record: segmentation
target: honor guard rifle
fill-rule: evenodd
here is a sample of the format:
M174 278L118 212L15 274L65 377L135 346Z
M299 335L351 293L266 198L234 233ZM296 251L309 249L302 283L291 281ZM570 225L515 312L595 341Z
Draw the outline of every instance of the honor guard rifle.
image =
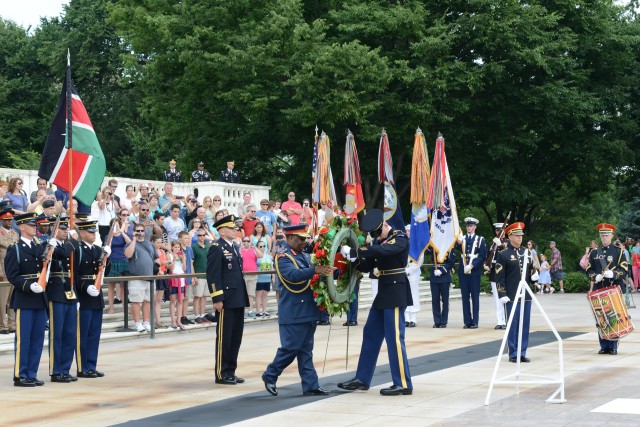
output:
M98 261L98 270L94 284L97 289L101 288L104 276L104 272L106 265L107 258L105 256L105 252L103 248ZM117 220L114 218L110 226L110 229L105 242L104 241L104 246L110 246L111 244Z
M498 250L500 245L496 245L496 243L492 241L492 246L490 247L489 252L485 261L484 274L489 274L493 261ZM510 210L505 218L502 226L500 230L500 234L497 236L501 241L504 237L505 231L508 225L511 214Z
M47 274L50 263L53 255L54 247L51 243L51 239L54 239L58 232L62 214L57 217L51 237L48 242L43 257L42 269L40 275L38 279L38 283L42 288L44 292L47 286Z

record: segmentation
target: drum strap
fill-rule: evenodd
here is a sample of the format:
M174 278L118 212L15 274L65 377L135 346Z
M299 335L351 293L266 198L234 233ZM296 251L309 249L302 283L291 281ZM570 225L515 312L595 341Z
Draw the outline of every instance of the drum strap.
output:
M597 250L598 258L601 265L601 273L603 273L606 269L606 265L604 259L603 255L602 257L601 247L598 247Z

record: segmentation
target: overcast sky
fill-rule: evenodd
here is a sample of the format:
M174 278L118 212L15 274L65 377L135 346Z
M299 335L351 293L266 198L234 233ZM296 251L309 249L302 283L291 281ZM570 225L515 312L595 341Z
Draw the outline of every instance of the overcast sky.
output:
M40 24L40 17L54 17L59 16L62 12L62 8L63 4L68 4L70 0L0 0L0 17L11 20L25 28L31 25L34 28Z

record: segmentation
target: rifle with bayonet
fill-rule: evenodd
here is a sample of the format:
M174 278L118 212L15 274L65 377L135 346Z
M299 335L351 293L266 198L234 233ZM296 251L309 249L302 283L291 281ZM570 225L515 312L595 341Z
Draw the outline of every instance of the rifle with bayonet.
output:
M497 245L494 241L489 250L487 257L485 261L484 270L484 274L489 274L492 266L493 261L498 250L501 245ZM504 237L506 228L507 228L511 214L510 210L508 214L505 218L502 227L498 236L497 237L502 241Z
M46 290L47 284L47 274L50 263L53 255L54 247L51 243L51 239L56 238L58 232L62 214L57 217L51 237L48 242L43 257L42 269L40 275L38 279L38 284L42 287L43 291Z
M104 275L104 271L106 266L107 258L105 256L105 252L104 247L98 260L98 269L95 280L94 285L99 291L101 288ZM103 246L110 246L113 238L113 236L117 222L117 218L114 218L111 223L109 232L104 243L103 241Z

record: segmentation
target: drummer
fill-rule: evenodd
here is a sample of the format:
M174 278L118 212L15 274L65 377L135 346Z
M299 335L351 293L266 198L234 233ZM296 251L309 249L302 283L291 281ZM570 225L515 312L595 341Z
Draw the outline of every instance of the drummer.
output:
M624 282L628 269L628 263L624 257L621 249L612 244L613 233L617 228L613 225L605 223L601 223L596 227L599 232L601 244L597 249L591 251L587 268L587 274L591 280L590 292L596 290L612 286L621 286ZM600 350L597 354L609 354L613 355L617 354L618 341L606 340L599 337L600 345Z

